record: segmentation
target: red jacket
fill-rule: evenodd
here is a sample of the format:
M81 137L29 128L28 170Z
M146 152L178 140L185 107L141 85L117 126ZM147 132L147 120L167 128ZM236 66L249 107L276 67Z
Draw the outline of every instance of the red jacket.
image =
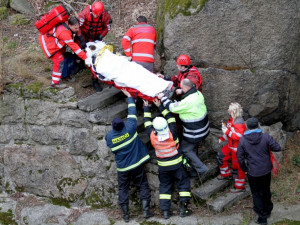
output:
M201 75L195 66L191 66L184 72L179 72L177 76L173 76L172 75L171 80L175 83L173 84L179 88L180 88L180 82L184 79L186 78L190 80L196 85L196 89L202 92L202 79Z
M85 52L81 50L81 48L74 41L72 37L72 33L68 27L67 24L62 24L55 27L50 31L43 35L40 34L39 37L40 44L47 58L49 58L54 54L60 50L65 51L65 46L68 45L81 59L85 60L87 57Z
M92 14L92 10L90 5L85 7L85 9L78 14L78 18L80 23L80 27L81 33L85 39L86 42L93 41L95 41L99 36L100 35L103 37L105 37L110 29L111 19L111 18L110 14L106 11L103 12L98 18L94 18Z
M221 141L228 140L228 147L233 150L237 151L238 144L240 139L243 135L246 130L246 126L244 120L241 118L237 118L234 122L232 116L228 121L227 124L227 128L228 128L224 135L221 137L220 138Z
M154 62L154 48L156 44L156 32L154 28L150 25L144 22L143 22L130 28L125 34L121 42L123 48L127 57L131 56L133 61L146 62Z

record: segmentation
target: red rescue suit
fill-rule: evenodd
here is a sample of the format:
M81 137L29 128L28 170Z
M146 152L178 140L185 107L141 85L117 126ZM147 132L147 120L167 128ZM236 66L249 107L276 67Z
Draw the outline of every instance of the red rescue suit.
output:
M80 23L80 27L81 33L84 38L86 42L92 42L96 40L100 40L98 35L101 35L103 39L103 37L105 37L110 29L111 23L112 22L110 14L105 10L99 17L95 18L93 15L92 11L91 6L86 6L84 10L78 14L78 18Z
M154 48L156 44L156 32L154 28L150 25L144 22L141 22L134 26L129 29L125 34L121 42L123 48L126 56L128 57L132 57L132 61L134 61L152 63L154 62Z
M233 177L235 181L235 185L234 185L236 189L245 189L245 172L241 168L238 162L237 155L236 156L238 144L240 139L243 135L246 130L246 126L244 120L241 118L237 118L234 122L232 116L228 121L227 126L227 130L223 136L219 138L222 141L228 140L228 144L226 145L218 152L217 157L221 175L223 177L230 177L233 173ZM231 173L231 170L229 166L229 162L230 158L232 161L232 168L233 172Z
M73 39L71 31L65 23L55 27L44 35L40 34L39 36L39 40L41 47L47 58L51 58L53 62L52 85L55 85L59 83L62 75L63 66L64 62L64 57L63 55L65 51L67 44L81 59L85 60L87 57L85 52L81 50L81 48L75 43Z
M182 72L179 72L177 76L172 76L171 79L174 83L174 87L175 86L179 88L180 88L180 82L184 79L186 78L193 82L195 84L197 91L198 89L201 93L202 91L202 77L198 70L195 66L189 66L186 71Z

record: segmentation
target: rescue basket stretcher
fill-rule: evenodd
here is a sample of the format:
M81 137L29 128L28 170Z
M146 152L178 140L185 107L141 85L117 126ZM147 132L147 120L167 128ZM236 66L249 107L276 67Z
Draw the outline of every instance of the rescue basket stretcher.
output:
M164 92L172 87L173 83L172 81L167 81L161 78L147 70L143 67L137 63L128 61L126 57L117 55L112 53L112 46L107 45L103 42L96 41L87 43L87 56L91 58L93 62L93 66L89 68L95 78L97 78L101 81L118 89L126 89L130 93L132 97L139 97L149 101L153 101L159 93Z

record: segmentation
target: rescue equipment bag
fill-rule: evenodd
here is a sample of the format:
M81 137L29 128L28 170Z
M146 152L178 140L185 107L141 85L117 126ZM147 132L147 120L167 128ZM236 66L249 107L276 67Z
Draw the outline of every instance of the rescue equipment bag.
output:
M35 22L35 26L39 31L42 34L44 34L51 29L57 25L57 24L62 23L68 20L70 14L67 9L64 5L60 5L50 10L48 13L41 15L39 19Z

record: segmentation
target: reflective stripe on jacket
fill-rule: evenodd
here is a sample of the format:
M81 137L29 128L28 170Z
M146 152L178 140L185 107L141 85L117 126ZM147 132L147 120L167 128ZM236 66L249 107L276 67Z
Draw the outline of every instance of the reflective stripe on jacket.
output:
M161 158L166 158L174 156L174 155L178 154L178 152L177 150L179 145L176 144L173 138L173 136L169 129L169 139L168 139L164 141L160 141L159 142L158 137L154 132L154 131L151 132L150 139L153 147L154 147L156 155L156 157Z
M39 37L40 44L47 58L49 58L53 55L58 51L62 49L67 45L71 48L73 52L77 54L81 59L85 60L87 57L85 52L79 47L77 43L74 42L72 37L72 33L69 29L64 26L67 26L62 24L56 27L55 27L50 31L43 35L40 34Z
M210 131L209 123L208 119L206 106L204 102L204 98L201 92L197 91L194 86L183 96L181 101L177 102L173 102L165 96L162 98L162 102L165 107L171 112L179 114L179 118L180 118L183 124L183 138L187 141L192 143L196 143L200 141L205 139L208 135Z
M156 44L156 32L154 28L150 25L146 23L138 23L138 25L136 25L130 28L125 34L121 42L122 46L127 57L131 56L133 61L148 62L154 62L154 48Z
M112 151L115 155L115 159L117 166L117 170L120 172L128 171L138 167L150 159L148 152L148 150L141 140L137 134L137 125L136 108L133 97L128 97L128 116L124 128L120 131L113 130L109 131L105 138L107 145Z
M111 17L109 13L105 10L99 17L95 18L93 17L92 12L90 4L89 6L86 6L84 10L78 14L78 18L80 23L80 27L81 33L85 39L86 42L91 41L95 41L97 37L101 36L104 37L106 36L110 28Z

